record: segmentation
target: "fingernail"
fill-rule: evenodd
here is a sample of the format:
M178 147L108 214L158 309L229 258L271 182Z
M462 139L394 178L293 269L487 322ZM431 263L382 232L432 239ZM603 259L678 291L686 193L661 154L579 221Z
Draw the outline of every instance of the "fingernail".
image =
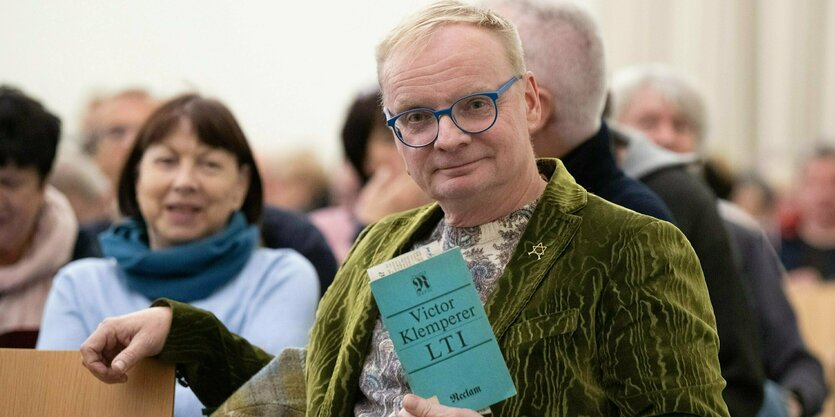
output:
M126 367L124 361L120 360L116 360L112 365L113 366L111 367L120 372L124 372Z

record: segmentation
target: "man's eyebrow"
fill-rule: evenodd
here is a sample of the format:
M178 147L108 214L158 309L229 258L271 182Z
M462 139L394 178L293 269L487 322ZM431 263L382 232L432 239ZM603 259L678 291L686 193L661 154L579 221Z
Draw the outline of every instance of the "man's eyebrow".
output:
M471 95L492 92L496 91L497 87L491 87L480 84L476 87L470 88L463 93L459 93L454 95L450 95L445 98L445 104L438 107L434 107L424 104L410 96L406 96L401 99L396 99L393 105L388 109L395 115L408 110L419 108L424 108L436 110L439 108L444 108L450 106L456 101L464 97Z
M409 97L405 97L407 98L400 100L396 100L390 109L394 114L398 114L405 111L417 108L430 108L426 105L416 104L419 102Z

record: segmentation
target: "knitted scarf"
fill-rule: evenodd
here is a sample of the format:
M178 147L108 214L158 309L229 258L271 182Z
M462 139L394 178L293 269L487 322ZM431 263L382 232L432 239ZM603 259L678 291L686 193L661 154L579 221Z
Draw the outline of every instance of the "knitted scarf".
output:
M185 302L190 302L208 297L219 288L237 276L247 263L259 241L259 233L256 226L249 225L241 212L235 212L224 229L201 240L159 250L150 250L146 225L140 219L129 219L101 234L99 238L105 256L115 258L119 268L127 278L129 288L140 293L150 300L163 297Z

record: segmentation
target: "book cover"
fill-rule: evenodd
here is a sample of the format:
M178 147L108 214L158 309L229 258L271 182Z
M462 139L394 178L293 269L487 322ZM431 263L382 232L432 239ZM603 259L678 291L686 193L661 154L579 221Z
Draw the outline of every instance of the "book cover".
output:
M461 252L457 247L442 252L439 245L428 245L367 270L371 279L371 288L384 323L390 334L395 350L407 376L412 392L424 398L436 397L443 405L480 410L517 393Z

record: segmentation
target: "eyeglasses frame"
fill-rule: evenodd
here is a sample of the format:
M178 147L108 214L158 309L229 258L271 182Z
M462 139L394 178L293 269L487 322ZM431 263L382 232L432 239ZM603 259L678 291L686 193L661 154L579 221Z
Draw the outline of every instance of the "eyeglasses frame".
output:
M402 144L408 147L415 148L421 148L429 146L436 142L438 138L440 128L436 133L435 138L427 143L422 145L413 145L405 142L399 129L395 128L395 123L401 116L418 111L427 111L433 113L439 126L441 117L445 115L449 117L458 129L468 134L477 134L482 133L492 128L498 118L499 111L498 110L497 100L505 92L517 81L524 77L521 75L514 75L513 77L501 85L496 91L475 93L467 95L458 99L445 109L437 110L426 108L418 108L407 110L396 115L392 116L387 109L383 108L386 118L386 125L391 128L395 135ZM484 129L477 131L469 131L461 127L452 115L452 108L461 101L471 98L476 96L486 96L490 98L495 109L495 113L493 121Z

